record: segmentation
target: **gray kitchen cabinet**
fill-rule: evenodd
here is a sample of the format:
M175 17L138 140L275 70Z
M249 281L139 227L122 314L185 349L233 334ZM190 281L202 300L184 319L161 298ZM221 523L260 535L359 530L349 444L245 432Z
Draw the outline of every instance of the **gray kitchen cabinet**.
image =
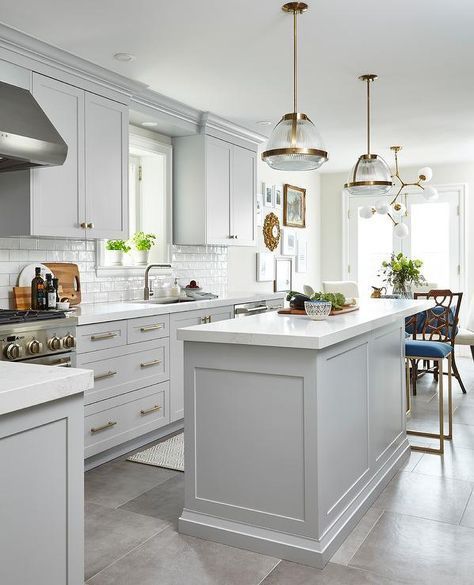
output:
M233 306L226 306L213 309L206 309L177 313L170 315L170 423L184 418L184 365L183 342L177 339L177 329L234 318L234 310Z
M84 585L84 567L83 520L84 512L83 479L83 396L79 394L2 416L0 427L0 460L1 464L0 501L0 584L8 585Z
M79 238L127 238L128 232L128 109L125 105L40 74L33 72L31 92L67 144L68 152L65 164L58 166L0 174L0 193L2 201L2 213L0 217L0 232L4 236L41 236Z
M183 245L204 244L208 245L220 244L250 246L255 245L256 178L256 152L246 148L206 134L193 135L173 139L174 149L173 199L174 211L174 243Z

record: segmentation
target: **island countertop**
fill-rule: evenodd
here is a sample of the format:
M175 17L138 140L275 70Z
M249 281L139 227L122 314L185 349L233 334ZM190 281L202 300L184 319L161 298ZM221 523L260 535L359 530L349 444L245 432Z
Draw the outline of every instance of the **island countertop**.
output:
M359 310L341 315L330 316L326 321L314 321L306 316L280 315L274 312L243 318L190 327L178 330L178 339L185 341L252 345L310 349L322 349L365 333L375 328L382 327L398 320L428 309L433 306L433 300L393 299L367 299L361 301Z
M93 386L93 371L85 370L18 363L0 362L0 415L6 414L83 392Z

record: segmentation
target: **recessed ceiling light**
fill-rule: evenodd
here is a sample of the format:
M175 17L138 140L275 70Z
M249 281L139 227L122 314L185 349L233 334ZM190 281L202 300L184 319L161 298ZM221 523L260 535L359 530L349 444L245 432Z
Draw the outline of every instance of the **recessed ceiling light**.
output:
M114 58L119 61L124 62L130 62L135 60L136 58L135 56L127 53L119 52L115 54L114 53Z
M159 124L157 122L149 121L145 121L141 123L142 126L147 127L155 127Z
M263 121L258 121L257 124L261 126L269 126L273 123L271 121L265 120L261 120Z

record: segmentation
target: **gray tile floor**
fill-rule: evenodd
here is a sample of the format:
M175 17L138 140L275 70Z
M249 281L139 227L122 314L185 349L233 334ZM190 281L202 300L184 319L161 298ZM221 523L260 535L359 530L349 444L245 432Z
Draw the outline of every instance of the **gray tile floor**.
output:
M455 403L453 442L447 444L444 457L413 452L407 465L390 483L323 570L319 570L226 546L180 535L176 523L184 502L184 474L121 460L109 463L86 473L86 577L88 585L406 585L445 585L474 585L474 362L469 358L460 358L459 364L469 395L462 396L457 383L453 384ZM412 428L435 429L437 394L432 379L425 377L420 381L410 424Z

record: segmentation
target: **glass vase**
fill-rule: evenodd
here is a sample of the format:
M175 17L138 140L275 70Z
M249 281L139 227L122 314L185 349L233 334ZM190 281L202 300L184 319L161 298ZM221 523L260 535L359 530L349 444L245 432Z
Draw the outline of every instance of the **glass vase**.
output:
M396 283L393 287L393 294L396 294L400 296L400 298L408 299L412 299L413 297L413 293L411 283Z

